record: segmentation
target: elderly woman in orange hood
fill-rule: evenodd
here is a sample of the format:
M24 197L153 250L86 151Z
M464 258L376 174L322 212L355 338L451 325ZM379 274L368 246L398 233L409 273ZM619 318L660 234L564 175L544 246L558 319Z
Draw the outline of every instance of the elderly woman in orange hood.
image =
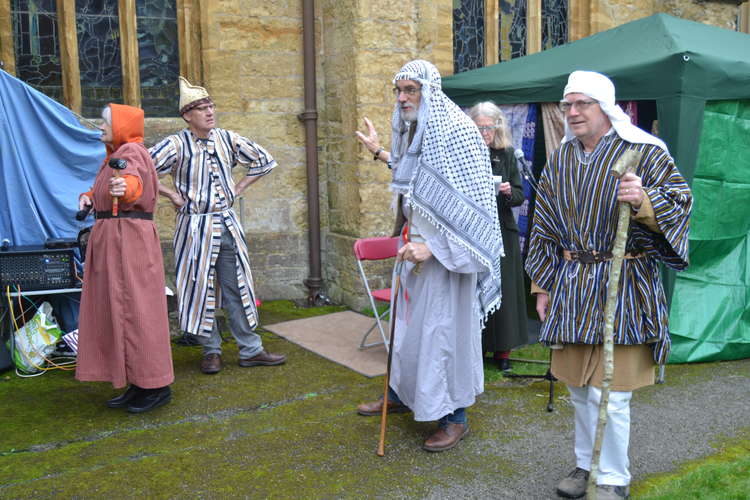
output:
M79 208L94 207L96 219L87 247L79 323L79 346L76 378L81 381L108 381L117 389L129 385L125 393L106 402L110 408L124 408L133 413L145 412L167 403L171 398L170 386L174 379L171 355L162 254L159 237L153 219L158 192L157 176L149 153L143 145L144 110L128 106L111 104L104 108L101 140L106 144L108 155L98 173L92 190L80 196ZM124 160L124 169L117 171L109 166L111 160Z

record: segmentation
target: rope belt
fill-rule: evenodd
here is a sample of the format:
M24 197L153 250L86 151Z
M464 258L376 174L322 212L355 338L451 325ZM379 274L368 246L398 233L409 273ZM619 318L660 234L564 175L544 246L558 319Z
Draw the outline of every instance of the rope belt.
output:
M563 256L565 260L578 262L586 264L597 263L611 260L613 256L611 251L598 252L596 251L579 251L563 250ZM624 259L634 259L642 257L645 254L637 254L635 255L628 253L624 255Z
M114 216L111 211L97 211L95 214L95 218L98 219L123 218L129 218L149 220L153 220L153 213L149 213L140 211L122 211L118 212L117 216Z

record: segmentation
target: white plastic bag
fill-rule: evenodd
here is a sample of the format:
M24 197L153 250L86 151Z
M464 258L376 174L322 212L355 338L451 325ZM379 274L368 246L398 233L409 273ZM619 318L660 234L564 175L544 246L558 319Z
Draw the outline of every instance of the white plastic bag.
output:
M52 312L52 306L47 302L43 302L33 317L14 333L14 344L13 357L17 369L26 373L38 373L46 364L46 357L54 351L57 343L60 339L62 332L58 326Z

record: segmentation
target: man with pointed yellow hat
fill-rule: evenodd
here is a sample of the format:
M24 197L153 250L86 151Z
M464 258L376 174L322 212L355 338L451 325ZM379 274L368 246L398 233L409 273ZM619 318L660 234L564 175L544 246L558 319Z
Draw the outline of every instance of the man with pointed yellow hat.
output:
M277 166L272 156L258 144L232 131L216 128L215 105L205 88L193 85L180 76L180 113L188 128L166 138L150 149L158 175L173 174L174 190L160 183L159 192L170 199L177 210L176 234L174 240L179 319L181 329L195 337L203 347L203 356L200 367L203 373L212 374L221 371L221 337L215 319L215 312L218 307L224 308L232 333L239 347L239 365L243 367L280 365L286 361L286 356L265 352L261 339L255 331L258 321L253 283L244 232L237 215L232 207L235 200L246 188ZM237 165L247 169L247 175L235 185L231 172Z

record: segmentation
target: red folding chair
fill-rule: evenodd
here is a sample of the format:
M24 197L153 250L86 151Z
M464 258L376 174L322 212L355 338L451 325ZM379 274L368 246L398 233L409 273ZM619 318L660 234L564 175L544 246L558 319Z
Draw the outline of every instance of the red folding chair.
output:
M399 237L375 237L359 239L354 243L354 252L357 262L361 278L365 286L370 303L375 316L375 322L364 335L359 348L362 349L378 345L382 342L378 341L366 344L367 338L376 326L378 328L381 336L382 341L388 351L388 341L383 327L381 321L390 312L390 307L381 314L377 313L376 301L390 303L391 293L391 288L371 290L362 262L363 261L370 261L381 260L395 257L398 250Z

